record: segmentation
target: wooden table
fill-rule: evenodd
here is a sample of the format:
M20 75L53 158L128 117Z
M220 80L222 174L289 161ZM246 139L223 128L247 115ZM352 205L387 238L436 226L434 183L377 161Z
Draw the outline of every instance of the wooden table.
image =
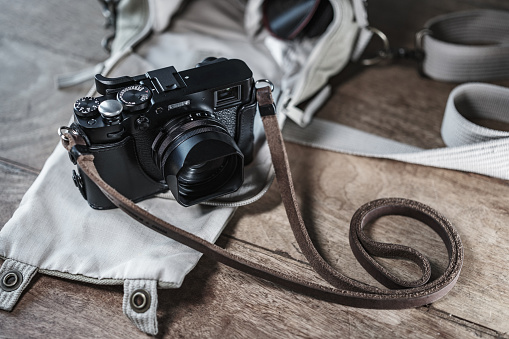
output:
M443 299L425 307L394 311L357 309L311 299L248 276L203 257L179 290L159 290L159 337L180 337L314 337L318 338L357 337L430 338L509 337L509 272L505 265L509 260L509 233L504 229L509 222L508 182L479 175L321 151L288 143L288 153L304 218L317 245L327 260L346 274L370 283L376 283L362 269L350 252L347 235L349 220L359 206L373 199L391 196L410 198L432 206L448 217L459 231L465 250L464 266L456 287ZM91 82L65 90L54 90L53 76L93 65L107 57L98 44L104 34L99 6L96 1L47 0L43 2L0 0L0 193L0 226L7 222L58 141L56 128L68 122L73 102L90 88ZM362 69L354 64L332 80L334 94L317 116L423 148L441 147L440 124L448 94L456 86L420 77L412 61ZM0 312L0 337L144 337L122 313L122 286L96 286L38 275L12 312ZM239 210L218 241L221 246L285 271L297 271L313 280L319 281L300 252L290 230L275 183L263 199ZM505 0L463 0L459 1L421 0L383 0L370 3L371 24L386 32L394 46L412 46L413 36L430 17L450 11L483 7L509 9ZM384 217L368 230L375 239L409 244L429 255L435 268L444 268L447 255L432 248L444 249L436 235L407 218ZM403 275L415 275L418 269L404 262L381 260ZM35 143L26 145L24 135L28 131ZM498 81L503 85L509 86L509 81Z

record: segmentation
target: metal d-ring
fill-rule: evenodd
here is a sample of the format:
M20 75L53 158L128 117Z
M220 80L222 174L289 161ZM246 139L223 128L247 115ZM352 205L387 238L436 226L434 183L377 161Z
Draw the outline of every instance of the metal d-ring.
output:
M374 27L369 26L365 28L381 39L383 44L383 48L379 51L377 56L370 58L363 59L359 62L363 65L368 66L375 65L385 60L393 58L391 53L389 40L385 34L380 30Z
M274 85L270 80L266 79L260 79L255 82L255 88L261 88L262 86L261 87L257 87L258 84L264 83L269 85L271 90L271 92L273 92L275 87L274 86Z
M58 134L60 137L64 142L68 142L70 140L65 136L65 132L63 131L69 132L70 130L70 128L66 126L60 126L58 130Z
M423 29L416 33L415 38L415 49L418 51L423 51L423 40L426 35L432 35L432 31L430 29L426 28Z

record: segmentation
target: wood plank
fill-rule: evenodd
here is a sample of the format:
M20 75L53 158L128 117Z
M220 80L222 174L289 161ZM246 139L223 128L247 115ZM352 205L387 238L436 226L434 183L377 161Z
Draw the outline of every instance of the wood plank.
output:
M351 254L347 239L348 223L356 208L369 200L389 196L399 196L419 200L437 209L449 218L459 231L465 246L465 264L457 286L445 297L431 306L399 311L363 310L327 303L292 293L237 272L204 258L185 280L183 287L177 290L159 290L159 337L358 337L431 338L508 337L509 277L504 263L509 259L509 236L504 228L509 220L509 210L505 203L509 187L507 182L481 176L400 163L331 153L288 144L289 156L304 217L313 237L324 256L344 273L373 284L377 283L362 270ZM0 225L4 224L14 211L21 198L45 160L57 143L55 127L68 122L73 101L84 94L91 84L57 93L53 88L53 74L81 69L103 59L98 42L103 35L97 3L93 0L69 2L50 0L37 7L27 0L14 2L0 1L4 8L0 14L0 63L4 66L0 86L0 117ZM439 130L446 98L454 86L420 78L411 62L364 69L352 66L333 79L333 95L318 116L424 148L443 146ZM12 313L0 312L0 337L143 337L122 313L122 286L94 286L41 275L34 281ZM240 209L219 240L219 244L246 257L320 281L304 259L291 235L275 184L261 201ZM370 1L370 22L385 31L395 46L412 46L413 35L430 16L455 10L489 6L509 9L509 3L501 0L421 1ZM413 245L430 257L435 268L443 268L447 257L433 248L443 248L435 234L406 218L386 217L369 227L369 232L375 239ZM380 260L402 276L415 276L416 268L404 262ZM32 131L37 142L26 146L20 132Z
M160 290L158 311L160 338L187 337L265 337L270 338L293 337L331 338L343 335L354 338L377 337L401 337L418 336L424 338L463 338L477 336L498 338L501 334L431 308L423 308L395 311L357 309L315 300L281 289L235 271L204 258L198 267L189 274L183 287L177 290ZM143 336L140 332L135 331L125 316L121 315L122 288L117 286L92 286L45 276L41 276L34 281L12 313L1 313L0 326L4 337L17 337L22 333L28 337L39 337L49 332L53 337L66 337L70 335L77 338L103 336L123 338L131 338ZM222 237L221 242L228 242L228 247L247 256L256 255L262 262L279 260L273 254L251 245ZM309 266L281 257L280 260L296 270L309 270Z
M294 177L307 179L296 181L297 194L300 199L305 220L326 259L354 278L374 283L356 262L350 251L348 241L348 223L356 208L370 200L391 196L410 198L428 204L448 217L459 232L465 247L465 265L457 285L449 295L434 304L435 308L482 326L504 333L509 330L508 318L509 288L505 263L509 258L509 236L502 228L509 220L509 210L501 198L507 195L509 188L508 183L477 175L461 173L383 160L366 159L320 151L294 145L287 145ZM304 260L289 230L284 211L278 201L274 186L269 193L269 197L239 211L227 233L245 242L251 242L270 249L276 253L284 253L298 260ZM445 249L435 234L426 229L418 228L407 218L384 218L370 230L376 240L400 243L412 246L429 256L436 268L443 268L446 260ZM415 274L411 268L400 264L394 270L411 269L406 274ZM319 168L326 163L327 168Z
M1 312L0 317L0 326L1 332L0 337L7 338L29 337L34 338L50 336L56 338L68 337L85 338L98 337L125 338L138 338L141 333L134 330L129 320L122 314L122 298L123 294L121 286L92 286L81 283L52 277L38 275L31 284L28 291L24 292L23 296L12 312Z

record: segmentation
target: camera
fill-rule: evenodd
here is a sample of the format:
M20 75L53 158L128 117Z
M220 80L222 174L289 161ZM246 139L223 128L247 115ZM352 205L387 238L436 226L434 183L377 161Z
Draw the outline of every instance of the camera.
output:
M74 122L70 127L85 138L87 151L94 155L94 163L100 175L108 184L133 201L138 202L169 190L181 205L189 206L234 192L240 188L244 179L244 167L253 160L253 127L256 111L255 88L252 72L242 60L219 58L207 58L194 68L179 72L172 66L151 71L143 75L108 78L98 74L95 78L96 90L102 96L80 98L74 105ZM97 209L107 209L115 207L79 167L73 173L73 180L91 207Z

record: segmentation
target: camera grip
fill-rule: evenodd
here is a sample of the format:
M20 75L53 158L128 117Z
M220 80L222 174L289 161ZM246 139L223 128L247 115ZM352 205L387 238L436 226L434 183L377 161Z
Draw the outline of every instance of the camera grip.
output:
M143 200L151 196L168 190L167 186L150 178L140 167L133 137L127 137L119 142L106 146L97 146L88 148L88 152L94 156L94 164L100 174L108 183L122 194L132 200L136 202ZM81 178L83 190L82 193L92 208L101 210L114 208L116 207L101 191L83 170L78 162L78 173Z
M257 104L255 100L253 103L244 105L241 109L238 115L237 128L237 144L239 148L242 152L244 156L244 165L247 165L253 161L254 157L254 137L253 133L254 127L254 120L256 115L257 109L256 111Z

